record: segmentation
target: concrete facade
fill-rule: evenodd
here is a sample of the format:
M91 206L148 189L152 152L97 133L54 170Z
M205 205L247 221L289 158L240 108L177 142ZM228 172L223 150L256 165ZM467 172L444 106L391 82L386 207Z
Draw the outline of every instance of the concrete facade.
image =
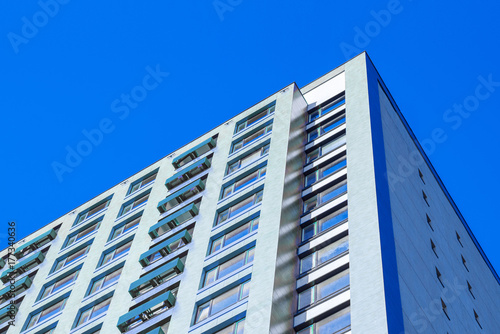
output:
M403 117L368 56L363 53L302 88L290 84L240 114L18 242L15 261L7 248L0 255L7 263L1 271L0 333L52 334L145 333L233 334L290 333L306 334L359 333L500 333L500 290L499 279ZM14 326L9 326L8 306L17 305ZM413 162L402 173L401 161Z

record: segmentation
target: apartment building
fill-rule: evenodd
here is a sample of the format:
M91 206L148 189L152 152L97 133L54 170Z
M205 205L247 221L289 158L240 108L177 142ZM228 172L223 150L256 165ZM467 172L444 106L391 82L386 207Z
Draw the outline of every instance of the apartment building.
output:
M367 54L363 53L304 87L288 85L221 125L19 241L11 254L7 248L1 252L0 333L53 334L139 333L158 334L251 334L274 333L320 334L347 333L500 333L500 280L412 132ZM401 176L401 158L411 162L411 169Z

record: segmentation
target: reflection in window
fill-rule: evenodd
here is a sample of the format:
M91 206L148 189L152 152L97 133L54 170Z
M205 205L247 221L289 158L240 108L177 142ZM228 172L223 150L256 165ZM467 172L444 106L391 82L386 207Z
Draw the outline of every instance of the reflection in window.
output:
M271 124L251 134L239 141L233 144L230 153L233 153L241 149L254 142L265 135L271 132L272 130L272 124Z
M310 142L334 129L345 122L345 117L344 115L342 116L337 118L308 132L308 142Z
M205 277L203 283L203 287L208 285L228 275L242 267L247 264L253 262L255 248L252 248L238 255L210 270L205 273Z
M243 319L225 328L214 333L215 334L243 334L244 332L245 319Z
M345 96L342 96L334 101L323 106L310 113L309 118L309 122L313 121L322 116L330 112L345 103Z
M109 203L110 203L111 199L108 199L85 212L81 213L78 218L76 223L74 224L76 225L85 220L97 214L101 211L108 207Z
M154 174L147 177L143 179L132 184L127 195L133 193L138 190L142 188L147 185L154 180L156 179L157 173L154 173Z
M326 230L344 221L348 218L348 213L347 206L344 207L313 223L307 226L302 229L302 241L305 241Z
M235 216L251 207L256 204L261 202L262 200L263 191L261 190L255 194L244 199L223 211L218 213L216 224L217 225Z
M258 170L246 176L227 186L222 190L222 198L225 198L252 183L261 178L265 176L266 174L267 167L265 166Z
M228 165L227 172L226 170L226 175L228 175L240 169L245 167L258 159L262 156L268 153L269 149L269 144L268 144L263 147L257 150L252 152L244 157Z
M348 237L347 236L327 246L320 249L309 255L305 257L300 260L300 272L301 274L310 270L332 259L345 252L349 249Z
M87 254L90 248L90 245L87 246L69 255L65 258L58 261L55 267L54 272L75 262Z
M136 208L147 201L149 197L149 193L148 193L136 199L130 203L122 207L122 208L118 216L119 217L123 215L124 215L130 211L134 210Z
M347 270L319 283L314 285L306 290L299 293L298 304L299 302L298 308L299 310L303 308L307 307L314 303L334 294L343 289L349 285L349 271Z
M104 265L108 263L122 255L128 253L132 243L132 241L130 241L106 253L105 254L101 262L99 267Z
M308 153L307 152L306 159L306 164L310 163L336 149L345 143L346 138L344 134L336 139L331 141Z
M349 328L351 323L350 314L350 306L345 309L340 311L318 322L311 325L296 334L324 334L343 333Z
M120 268L110 273L99 279L94 281L91 283L91 287L89 291L89 295L93 295L92 294L105 288L118 280L120 277L123 267Z
M62 278L48 286L44 288L41 296L40 299L42 299L55 293L63 289L67 286L74 282L78 277L78 275L80 271L80 269Z
M274 104L273 106L269 107L255 115L242 122L238 124L237 123L236 133L240 132L246 128L250 126L266 116L274 112L275 108Z
M345 157L340 160L337 160L325 166L320 168L305 176L305 187L307 187L320 180L334 173L342 168L346 166L346 161Z
M303 213L307 213L325 203L333 199L346 192L347 192L347 182L344 180L329 188L319 193L304 201L303 208Z
M84 238L88 235L97 230L100 226L101 221L98 222L80 232L70 237L67 242L65 247L69 247L71 245Z
M129 231L135 227L140 223L141 217L141 216L138 217L124 224L113 229L113 231L110 240L112 240Z
M104 313L108 310L111 301L111 297L97 304L86 310L81 312L79 316L75 327L78 327L83 324Z
M225 309L243 299L247 297L249 293L249 281L229 290L205 303L198 306L195 319L195 324Z
M259 218L257 218L239 227L212 241L210 248L209 254L211 254L233 243L247 235L252 232L258 229L259 222Z
M68 296L66 298L54 304L35 314L30 317L28 324L26 328L27 329L28 329L48 319L64 309Z

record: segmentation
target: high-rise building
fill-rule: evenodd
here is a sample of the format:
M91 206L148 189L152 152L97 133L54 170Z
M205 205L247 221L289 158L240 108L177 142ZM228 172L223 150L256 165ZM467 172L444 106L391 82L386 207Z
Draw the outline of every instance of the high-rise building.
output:
M133 333L224 334L441 333L500 333L500 280L415 137L367 55L363 53L300 89L294 82L221 125L42 228L2 252L0 333L59 334Z

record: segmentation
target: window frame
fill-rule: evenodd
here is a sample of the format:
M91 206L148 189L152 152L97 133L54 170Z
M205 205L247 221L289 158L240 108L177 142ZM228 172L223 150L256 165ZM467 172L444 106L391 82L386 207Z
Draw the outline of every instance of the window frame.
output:
M322 166L315 169L304 176L304 188L307 188L327 177L334 174L343 169L347 167L347 158L344 153L342 156ZM312 176L314 176L314 180L312 182L310 178Z
M221 235L212 239L209 244L208 252L207 256L219 251L250 234L257 230L260 223L260 215L244 221L241 225L239 224L226 231ZM231 242L227 244L227 235L240 229L246 226L247 224L248 226L246 229L248 232L235 239ZM213 246L220 241L220 246Z
M70 291L62 296L44 305L29 313L29 314L21 331L30 330L43 323L52 319L59 313L63 311L69 298ZM39 315L48 310L52 308L60 303L58 307L46 315L44 315L44 319L40 320L40 316ZM31 322L37 315L38 317L34 323Z
M263 187L260 187L255 190L243 197L243 196L223 207L217 210L214 226L218 226L254 206L262 202L263 198ZM243 204L241 204L248 200L250 202ZM241 208L236 206L241 205ZM225 216L227 218L221 218Z
M72 226L76 226L89 219L98 215L108 208L112 199L113 195L110 196L93 205L87 209L79 213ZM104 203L104 207L94 212L90 215L88 215L89 213L90 212L99 207L103 205Z
M249 170L249 171L241 175L227 183L221 187L221 193L219 197L219 201L227 198L250 185L259 181L265 177L267 173L267 160L266 162ZM236 184L254 174L257 174L255 178L243 184L238 186L238 189L236 189ZM230 193L225 192L230 188Z
M233 154L245 148L254 143L261 138L271 133L272 133L273 124L272 120L267 122L253 131L252 131L247 134L242 138L240 138L232 143L229 154ZM246 140L251 137L257 134L257 136L247 141ZM237 145L241 144L241 146L237 148Z
M114 226L113 226L111 231L107 242L109 242L118 238L134 229L134 228L140 224L142 219L143 211L142 211L128 218L124 221ZM126 230L125 231L125 226L137 220L139 221L135 224L131 226ZM115 235L115 233L120 229L122 229L120 233L121 234Z
M99 260L98 264L96 268L97 269L101 268L111 263L117 259L125 256L129 253L134 240L135 235L132 235L132 236L103 251ZM116 252L119 248L125 247L124 246L128 245L128 247L125 251L121 251L118 256ZM112 257L108 260L106 260L106 257L112 253L113 253Z
M99 298L92 302L79 309L74 321L72 328L73 329L80 327L92 321L97 317L106 315L112 300L114 291L112 293L104 295L103 297ZM95 314L95 308L107 302L107 304L98 309L100 311L103 307L105 310ZM82 316L88 312L89 311L87 318L82 322Z
M339 94L338 94L331 99L323 103L319 106L309 111L308 116L308 123L310 123L323 116L329 113L339 107L345 104L345 91ZM313 117L316 113L317 117Z
M51 274L57 272L62 269L73 263L74 263L85 257L89 252L91 247L94 240L95 239L91 239L77 248L59 257L55 260L51 271L50 272ZM61 263L67 259L71 256L82 251L83 249L84 251L81 255L76 258L72 259L71 262L65 262L63 265L59 266L59 263Z
M62 249L64 249L70 247L75 244L84 239L93 233L99 230L100 227L103 219L103 217L101 217L83 226L79 229L73 233L69 234L65 241L64 241ZM77 236L80 234L92 228L92 227L96 227L93 230L79 237ZM75 238L71 243L70 242L71 238Z
M149 189L149 190L137 195L132 199L124 203L121 207L117 217L118 218L122 217L130 212L131 212L141 206L148 202L151 191L151 189ZM135 203L141 200L143 200L137 204ZM146 197L146 199L144 200L142 199ZM131 207L128 209L126 208Z
M301 232L301 239L303 243L308 242L313 238L321 234L330 229L340 225L348 220L348 208L347 203L334 211L322 217L307 225L302 227ZM313 235L306 237L306 234L311 227L313 230ZM333 225L327 224L329 225L326 229L321 226L332 221L334 221ZM339 217L338 220L334 218Z
M124 266L125 262L122 263L91 279L85 295L85 297L88 297L94 295L98 293L109 286L110 286L119 280L121 276ZM111 275L119 271L120 271L117 278L113 278L113 280L109 283L105 285L103 283L106 278ZM93 290L96 283L99 283L97 282L101 282L101 283L98 289L94 290Z
M340 257L349 252L349 236L345 236L323 247L318 249L311 253L299 259L299 276L304 276L308 273L329 262L335 259ZM321 252L326 252L324 251L329 251L325 254L331 254L327 259L321 261L319 257ZM311 259L311 265L306 267L308 269L304 269L304 265L309 258ZM328 248L331 247L331 249Z
M344 290L350 286L350 273L349 268L345 270L314 284L306 289L300 292L297 297L298 310L300 311L308 308L320 302L325 300L333 295L335 295ZM331 285L331 287L335 287L338 283L340 285L334 290L328 294L318 297L319 291L320 290ZM302 296L308 292L310 293L310 301L306 304L302 306ZM344 280L347 280L347 284L345 284Z
M345 124L346 120L346 116L345 112L344 112L339 115L331 120L326 121L324 124L321 124L313 129L309 130L307 133L307 143L310 143L326 134L344 124ZM316 137L312 138L311 137L312 134L316 134Z
M36 302L40 301L44 299L48 298L69 286L77 280L82 267L82 265L79 265L79 266L68 272L63 275L59 276L56 278L43 285L36 300ZM67 278L72 275L76 275L75 276L70 282L68 282L54 292L54 286L61 281ZM46 295L45 296L45 292L51 287L52 287L51 292Z
M130 184L130 186L127 192L127 196L134 193L147 186L153 183L156 179L158 172L159 168L158 168L153 171L149 173L137 180ZM134 189L135 185L136 186L138 185L140 186Z
M273 101L273 102L266 106L251 114L242 120L241 120L235 125L235 129L234 133L235 135L243 131L260 120L264 118L269 115L273 114L275 111L276 105L276 101ZM261 114L265 114L264 113L266 114L254 120L250 123L248 122Z
M228 162L225 173L225 177L226 176L233 174L249 165L258 160L264 156L269 152L270 147L270 143L271 142L267 141L261 145L260 145L253 150L242 156L237 159ZM251 156L252 158L255 153L255 158L250 159L248 163L242 164L242 160L243 161Z
M329 187L322 190L316 193L310 197L303 200L302 215L305 215L316 209L337 198L347 192L347 179L342 179L337 182Z
M255 245L249 248L232 256L224 261L219 263L216 267L210 267L204 270L201 283L201 288L204 288L213 284L243 267L254 261L255 255ZM233 269L231 271L227 271L224 275L220 276L221 267L229 263L234 260L242 255L242 264L237 267L234 264L228 267ZM210 273L214 273L213 280L210 280L209 275Z
M322 157L333 151L341 146L345 144L346 136L345 131L342 131L336 136L323 143L316 148L306 153L306 160L305 165L312 163ZM342 142L342 143L335 145L334 144L338 142ZM330 149L328 145L332 145ZM329 150L325 150L326 147Z

